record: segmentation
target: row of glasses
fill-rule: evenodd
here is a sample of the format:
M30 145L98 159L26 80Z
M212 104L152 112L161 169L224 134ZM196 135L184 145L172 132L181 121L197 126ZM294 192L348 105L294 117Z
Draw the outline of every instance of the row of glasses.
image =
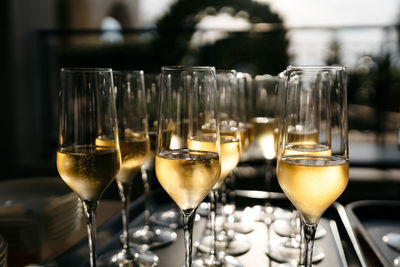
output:
M311 267L312 243L319 218L327 207L339 196L346 186L348 177L347 130L344 70L325 67L321 70L315 67L306 69L298 68L288 68L286 85L282 97L282 101L277 168L278 180L283 190L301 213L306 244L304 264ZM194 211L202 200L220 179L221 175L221 144L224 138L224 133L232 130L218 111L218 100L215 69L211 67L163 67L161 75L161 91L159 99L157 143L155 166L157 177L161 185L180 207L184 226L186 255L184 264L191 267L191 235ZM132 141L143 141L146 155L149 144L146 122L138 118L146 132L142 134L141 127L136 133L136 128L126 128L118 133L117 115L113 82L111 69L102 70L61 70L62 89L60 95L60 148L57 153L57 166L61 177L81 197L87 217L91 267L95 265L95 226L93 214L102 193L112 181L114 176L122 176L124 170L132 165L124 166L124 155L121 144ZM301 143L293 142L293 129L304 129L306 134L310 130L317 129L317 143ZM130 255L129 238L124 225L125 235L122 252L117 253L123 261L138 260L140 253ZM124 185L124 180L120 179L119 186L123 203L130 188ZM316 201L316 196L325 197L323 203ZM307 171L309 175L299 179L296 178ZM141 168L134 167L131 173ZM320 175L323 182L317 180ZM211 259L218 260L218 256Z

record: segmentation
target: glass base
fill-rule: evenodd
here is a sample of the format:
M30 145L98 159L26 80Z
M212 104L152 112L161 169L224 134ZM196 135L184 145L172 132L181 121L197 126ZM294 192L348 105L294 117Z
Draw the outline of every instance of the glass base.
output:
M211 255L206 254L202 254L194 258L193 263L193 267L241 267L245 267L244 266L239 260L234 257L229 255L225 255L224 253L220 253L217 257L211 257Z
M391 232L389 233L388 233L382 237L382 241L389 246L394 249L398 251L400 251L400 233Z
M283 208L272 206L263 206L257 205L253 207L253 213L254 211L257 215L257 221L263 222L268 218L272 220L273 221L279 219L285 219L289 220L290 219L292 215L290 211L286 209L281 209Z
M170 210L158 211L154 212L150 217L150 221L155 224L164 226L174 230L181 228L182 228L182 221L180 211L176 209L168 209Z
M300 247L292 247L287 245L293 243L286 237L281 237L283 238L274 239L269 242L266 246L265 251L268 257L274 261L282 263L288 263L290 264L294 262L299 262L300 256ZM325 253L323 251L322 247L314 243L313 254L313 263L319 262L325 257Z
M98 267L128 267L143 266L150 267L157 266L159 260L158 256L153 253L149 251L142 250L135 248L131 248L129 254L126 250L114 251L110 252L102 255L97 258L96 263Z
M200 203L196 210L196 214L200 215L202 217L208 217L210 212L209 207L209 202L204 202ZM217 209L217 213L218 211L220 209Z
M291 233L291 229L290 220L285 220L279 219L281 220L275 220L273 224L273 228L275 232L276 233L281 236L285 237L289 237ZM315 239L319 239L326 235L327 233L326 229L321 225L318 225L315 237ZM301 230L299 229L296 231L298 232Z
M160 226L140 226L142 227L129 228L129 241L131 246L137 246L141 247L141 246L145 249L150 249L162 247L168 245L176 240L177 236L176 232L166 227ZM121 235L121 241L125 238Z
M241 255L249 251L251 246L251 245L248 239L245 235L236 233L228 240L218 240L217 243L217 251L222 252L228 255L235 256ZM199 243L196 244L199 250L200 251L204 253L209 254L210 252L211 236L210 235L206 235L201 239Z
M170 210L158 211L153 213L150 217L150 222L155 225L160 225L169 228L173 230L176 230L183 227L181 215L179 210L171 209ZM200 220L201 219L200 215L196 214L195 216L195 220L196 222Z
M237 233L243 234L247 234L251 232L255 229L254 223L256 219L252 214L246 213L246 211L235 211L234 216L234 221L232 222L225 222L225 227L230 229Z

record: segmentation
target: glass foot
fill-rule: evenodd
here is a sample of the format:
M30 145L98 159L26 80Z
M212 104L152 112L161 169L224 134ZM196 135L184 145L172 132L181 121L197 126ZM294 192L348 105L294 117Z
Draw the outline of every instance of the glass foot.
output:
M113 251L102 255L97 258L97 266L102 267L132 267L139 266L154 267L158 265L159 257L150 251L142 250L136 248L132 248L129 252L123 249L119 251Z
M179 211L175 209L169 209L171 210L158 211L154 212L150 217L150 221L155 224L164 226L174 230L178 229L182 227L182 222L181 215Z
M161 226L140 226L142 227L137 227L129 229L129 233L130 235L129 239L130 245L135 246L143 246L144 249L151 249L160 247L165 246L173 242L178 238L176 232L168 228ZM121 241L123 240L124 236L121 234Z
M208 217L210 212L209 207L209 202L202 202L202 204L201 202L196 210L196 214L200 215L202 217Z
M176 229L182 228L182 220L181 215L179 210L172 209L170 210L158 211L153 213L150 217L150 222L155 225L159 225L164 226L173 230L178 230ZM200 215L196 214L195 219L196 222L200 220L201 219Z
M383 242L385 243L389 246L397 250L398 251L400 251L400 233L397 233L391 232L389 233L388 233L382 237Z
M245 235L237 233L235 233L231 238L230 236L229 240L218 240L217 243L217 250L223 252L228 255L235 256L241 255L249 251L251 246L251 245L248 239ZM206 235L201 239L199 243L195 244L201 252L208 254L210 253L211 236L210 235Z
M274 239L269 242L266 246L265 251L269 258L270 258L274 261L282 263L288 263L299 262L300 254L300 247L291 247L286 245L291 243L289 238L283 237L282 238ZM325 253L323 251L322 247L314 243L313 254L313 263L316 263L320 261L325 257Z
M290 220L286 220L280 219L279 220L275 220L273 223L273 228L276 233L281 236L285 237L289 237L291 233L291 229ZM321 225L318 225L315 237L315 239L319 239L326 235L327 233L326 229ZM301 231L298 228L297 232Z
M279 207L271 206L263 206L257 205L253 207L253 211L257 214L257 221L263 222L266 220L265 219L269 218L273 221L279 219L285 219L289 220L290 219L292 215L290 211Z
M212 257L211 255L203 254L200 255L194 258L193 263L193 267L221 267L244 267L244 266L239 260L234 257L229 255L225 255L224 253L219 253L218 257Z

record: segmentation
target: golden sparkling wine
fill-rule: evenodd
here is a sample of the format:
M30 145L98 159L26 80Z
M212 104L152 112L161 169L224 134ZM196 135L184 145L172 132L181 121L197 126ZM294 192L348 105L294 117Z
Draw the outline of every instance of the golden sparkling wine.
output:
M224 180L233 169L235 168L239 161L240 157L240 145L239 140L231 136L221 136L220 141L220 151L221 171L218 182L215 184L214 188L219 188L222 184ZM217 152L216 145L215 141L211 141L205 137L193 137L188 140L188 148L193 150L208 151Z
M317 144L290 144L292 145L287 145L285 148L284 154L285 156L296 155L301 155L320 156L331 156L332 154L330 147L325 145Z
M112 181L118 172L120 167L120 152L114 147L84 146L72 146L70 147L63 148L57 151L57 168L60 175L64 182L84 200L97 201Z
M132 181L142 166L145 162L149 154L150 147L149 140L144 133L129 132L128 135L126 131L124 138L119 140L120 151L121 155L122 162L121 167L116 177L117 181L123 183L128 183ZM96 140L96 145L111 146L114 142L110 140L98 138Z
M220 174L220 165L218 153L213 152L194 151L187 149L178 149L176 150L167 150L156 155L155 164L156 174L159 181L162 186L182 210L187 210L196 208L199 204L206 196L217 181Z
M311 224L318 223L319 219L327 208L341 195L347 186L349 173L349 165L347 161L342 158L332 156L328 157L296 156L284 156L278 163L277 175L280 186L287 196L304 217L307 223Z
M128 139L120 141L120 147L122 162L121 168L116 177L117 181L123 183L128 183L132 181L134 177L140 169L145 162L148 156L149 152L149 139L145 138L139 139L130 138L132 139Z
M260 148L263 154L264 158L270 160L276 158L277 135L274 131L278 126L277 120L274 118L260 117L255 117L252 121L254 128L255 140Z

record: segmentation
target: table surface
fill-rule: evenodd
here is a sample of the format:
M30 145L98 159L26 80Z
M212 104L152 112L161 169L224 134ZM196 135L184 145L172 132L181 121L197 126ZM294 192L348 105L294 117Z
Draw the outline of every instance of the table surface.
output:
M59 244L53 247L49 244L43 247L42 253L42 262L50 263L55 262L60 266L71 266L71 264L87 266L88 252L86 236L86 229L83 225L79 232L74 233L64 244ZM99 228L98 235L98 254L100 255L105 252L120 248L119 235L121 218L119 214L120 209L120 205L119 201L103 201L98 210L98 224ZM252 245L250 251L237 257L241 261L245 267L264 266L277 266L277 263L270 261L265 253L265 247L268 236L266 225L261 222L254 222L255 230L246 235ZM182 266L184 261L183 245L183 233L182 229L177 229L177 241L165 247L153 250L160 258L159 267ZM315 241L325 249L326 258L315 266L325 267L332 266L343 266L337 256L338 251L335 249L337 242L330 233L322 239ZM135 226L143 223L143 213L139 214L137 212L141 209L139 200L139 207L136 202L131 206L132 218L129 226ZM200 239L204 233L207 219L203 218L195 224L193 238L194 242ZM321 223L326 229L330 229L330 216L321 219ZM162 209L172 205L158 202L158 207ZM271 238L274 234L271 228ZM50 261L43 261L50 258ZM183 253L176 253L180 251Z

